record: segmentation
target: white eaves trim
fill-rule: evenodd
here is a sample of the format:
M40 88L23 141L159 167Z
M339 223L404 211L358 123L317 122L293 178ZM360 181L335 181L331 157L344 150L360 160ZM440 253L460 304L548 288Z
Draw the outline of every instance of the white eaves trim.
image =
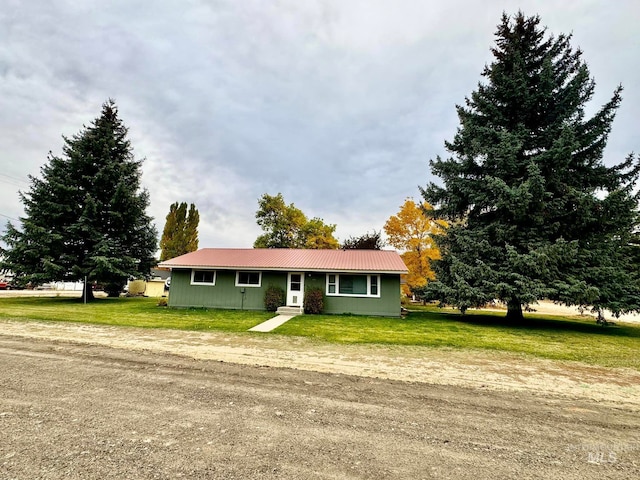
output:
M160 267L172 269L187 269L210 270L229 270L233 271L237 270L248 271L279 271L284 272L299 271L321 273L341 273L364 274L368 273L383 274L407 274L409 270L397 271L373 270L334 269L313 269L309 268L283 267L265 267L227 266L222 267L195 265L178 265L174 264L170 265L165 265L159 262L158 266Z

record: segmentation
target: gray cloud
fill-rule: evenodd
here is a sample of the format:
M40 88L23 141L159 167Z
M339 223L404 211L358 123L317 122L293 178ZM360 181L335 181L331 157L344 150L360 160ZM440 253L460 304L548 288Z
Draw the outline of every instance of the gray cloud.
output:
M489 62L494 30L503 10L512 13L509 2L349 1L278 1L88 2L24 2L0 0L0 152L0 171L20 180L37 173L49 150L60 153L63 135L72 135L98 115L101 103L111 96L116 99L138 157L145 157L143 182L151 194L151 211L161 231L170 202L179 201L195 202L201 211L201 246L250 246L259 232L253 217L260 194L281 192L307 214L337 225L340 238L380 228L408 196L418 197L418 186L429 182L428 159L445 154L443 140L452 138L457 126L455 107L477 86L484 63ZM619 82L626 86L625 97L612 133L605 161L616 162L637 147L634 118L640 106L640 81L636 59L640 56L634 22L640 7L634 0L611 3L598 1L558 2L520 1L525 14L539 13L551 32L574 32L573 45L580 46L598 84L593 109L605 102ZM22 214L16 184L0 176L0 214L16 218Z

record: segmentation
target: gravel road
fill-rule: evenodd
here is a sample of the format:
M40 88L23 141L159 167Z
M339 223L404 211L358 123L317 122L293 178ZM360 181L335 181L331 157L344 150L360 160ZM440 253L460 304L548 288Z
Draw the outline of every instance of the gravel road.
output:
M15 333L20 322L0 323L0 479L177 478L244 479L391 479L610 478L631 479L640 476L640 416L633 402L602 402L588 396L546 393L522 388L493 389L482 386L437 385L424 381L404 381L306 370L237 364L158 352L7 333L10 325ZM614 382L595 378L594 382Z

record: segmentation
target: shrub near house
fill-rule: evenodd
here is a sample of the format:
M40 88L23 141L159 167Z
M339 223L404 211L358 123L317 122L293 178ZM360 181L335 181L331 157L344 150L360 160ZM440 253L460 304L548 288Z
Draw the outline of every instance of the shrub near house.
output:
M369 315L400 316L400 274L406 273L407 269L399 255L395 251L373 250L317 250L295 249L202 249L164 262L160 266L170 268L172 280L168 305L175 307L203 307L261 310L265 310L265 293L270 286L281 288L285 293L285 305L302 309L305 289L320 289L324 296L324 313L342 313L346 312Z
M286 304L285 296L285 292L283 288L271 285L265 290L264 305L267 311L275 312L280 307Z
M322 289L317 287L315 288L311 288L306 290L304 296L304 306L303 304L304 313L311 314L319 314L323 313L324 309L324 293Z

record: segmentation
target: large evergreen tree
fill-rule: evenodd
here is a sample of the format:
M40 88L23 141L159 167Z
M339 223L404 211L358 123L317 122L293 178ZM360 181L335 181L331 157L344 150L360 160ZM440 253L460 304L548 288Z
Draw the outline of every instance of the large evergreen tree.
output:
M625 254L632 233L638 221L638 197L632 192L638 176L638 164L633 155L612 168L603 163L603 153L615 114L621 100L621 86L616 89L611 99L590 118L585 116L585 107L593 95L595 84L579 51L571 48L569 35L550 36L540 25L540 19L519 13L512 19L504 14L497 30L492 62L482 73L485 79L457 111L461 124L452 142L444 143L453 157L431 161L432 172L442 180L441 184L431 183L422 191L424 198L436 206L435 215L452 222L440 242L442 260L435 262L437 280L431 286L439 299L464 309L498 299L507 304L509 318L522 319L522 309L543 297L572 305L593 305L597 310L610 309L616 314L638 309L640 305L638 282Z
M170 206L170 210L167 216L165 225L160 243L161 251L160 261L164 261L194 251L198 249L198 236L199 212L193 203L190 205L187 214L187 204L176 202Z
M20 219L21 229L9 223L3 239L7 246L2 252L4 259L1 266L11 270L18 281L35 285L50 281L80 281L87 277L90 282L96 281L105 284L110 295L117 293L129 276L146 276L153 264L156 245L156 231L145 211L148 205L148 193L140 186L141 162L134 159L126 128L120 119L114 102L110 100L102 106L101 116L71 138L64 138L63 155L59 157L49 153L48 161L41 169L41 178L30 177L31 184L29 190L21 195L26 215ZM92 291L88 288L87 297L92 298Z

